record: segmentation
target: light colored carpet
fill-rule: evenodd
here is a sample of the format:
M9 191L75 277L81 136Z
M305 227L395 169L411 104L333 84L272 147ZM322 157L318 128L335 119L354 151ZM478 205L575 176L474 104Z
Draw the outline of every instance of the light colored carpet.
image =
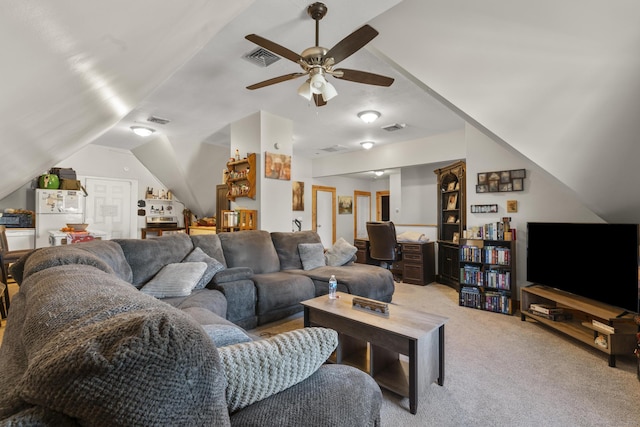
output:
M450 318L445 328L445 381L442 387L434 383L419 398L417 415L410 415L408 399L383 390L382 426L499 426L640 426L640 384L636 375L636 361L633 355L617 358L617 368L610 368L605 354L531 321L522 322L519 315L508 316L458 306L457 292L446 286L434 284L423 287L398 282L392 303L426 311ZM265 336L303 327L302 315L298 315L252 330L253 334Z

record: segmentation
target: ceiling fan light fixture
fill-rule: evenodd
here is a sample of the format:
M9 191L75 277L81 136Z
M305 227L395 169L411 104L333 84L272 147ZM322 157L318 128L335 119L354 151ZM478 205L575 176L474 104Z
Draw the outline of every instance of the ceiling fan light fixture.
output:
M375 143L371 141L365 141L360 143L362 147L366 150L368 150L372 148Z
M330 83L326 81L322 90L322 96L325 102L327 102L331 99L338 95L338 94L334 86Z
M137 135L143 137L149 136L155 132L155 130L151 128L140 126L131 126L130 129Z
M358 117L364 122L368 124L373 122L378 119L381 115L378 111L372 110L366 110L368 111L363 111L359 113L358 112Z
M312 96L311 86L310 83L310 79L307 79L298 89L298 94L309 101L311 100Z
M310 81L310 85L312 93L317 94L322 94L326 85L328 83L325 79L321 73L316 73L311 76Z

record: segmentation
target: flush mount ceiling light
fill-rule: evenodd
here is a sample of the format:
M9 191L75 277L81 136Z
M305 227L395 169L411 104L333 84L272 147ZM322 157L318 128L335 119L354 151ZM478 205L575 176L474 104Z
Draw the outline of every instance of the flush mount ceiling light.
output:
M130 128L135 134L139 136L144 137L148 136L155 132L155 130L147 127L139 126L131 126Z
M377 170L379 171L373 171L373 173L377 176L375 177L379 177L383 175L384 173L384 171L383 171Z
M366 123L371 123L378 119L379 118L381 114L379 112L372 110L366 110L368 111L363 111L359 113L358 112L358 117Z
M373 147L374 143L375 142L369 141L365 141L360 143L363 148L367 150L371 149Z

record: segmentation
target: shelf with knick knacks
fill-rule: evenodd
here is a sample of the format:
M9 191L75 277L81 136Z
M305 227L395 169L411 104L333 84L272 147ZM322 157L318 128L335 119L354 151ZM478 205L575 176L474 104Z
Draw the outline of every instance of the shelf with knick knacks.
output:
M172 215L174 201L172 192L170 190L160 189L155 190L151 187L147 187L145 195L145 200L149 215Z
M239 159L239 155L227 162L227 169L225 178L228 188L227 199L233 201L238 197L247 197L255 200L256 188L256 153L249 153L245 159Z

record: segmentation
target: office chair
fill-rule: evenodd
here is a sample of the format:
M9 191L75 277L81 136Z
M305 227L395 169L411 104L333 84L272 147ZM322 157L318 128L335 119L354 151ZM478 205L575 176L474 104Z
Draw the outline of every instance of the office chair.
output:
M386 268L393 271L393 263L402 260L401 246L397 242L395 227L393 222L389 221L387 222L367 222L366 225L370 246L369 250L371 258L386 264Z
M0 225L0 266L1 274L0 281L6 285L3 291L4 295L4 309L1 314L6 317L10 305L8 285L9 269L10 264L14 263L20 259L24 255L32 251L29 249L10 251L9 249L6 234L6 228L4 225Z

